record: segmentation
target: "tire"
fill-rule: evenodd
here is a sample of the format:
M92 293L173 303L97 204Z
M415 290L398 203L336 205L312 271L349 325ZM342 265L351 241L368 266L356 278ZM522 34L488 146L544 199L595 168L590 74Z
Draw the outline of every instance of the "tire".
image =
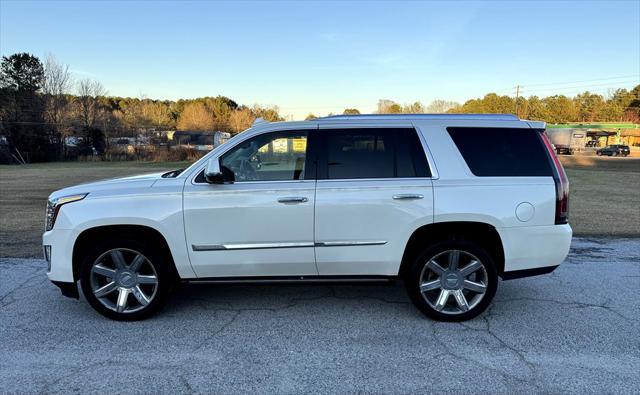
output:
M597 156L602 156L602 153L598 151L596 153Z
M173 284L173 273L170 269L170 261L163 252L149 245L132 239L122 238L114 238L105 240L87 252L83 259L80 276L82 292L89 303L98 313L112 319L122 321L133 321L148 318L162 307Z
M470 241L463 241L451 240L438 243L425 249L413 263L405 278L405 286L409 296L416 307L429 318L440 321L458 322L471 319L484 312L491 302L496 292L498 279L496 267L494 260L484 248ZM457 270L450 270L453 255L456 250L458 255ZM473 260L479 263L472 265ZM435 268L434 262L440 267Z

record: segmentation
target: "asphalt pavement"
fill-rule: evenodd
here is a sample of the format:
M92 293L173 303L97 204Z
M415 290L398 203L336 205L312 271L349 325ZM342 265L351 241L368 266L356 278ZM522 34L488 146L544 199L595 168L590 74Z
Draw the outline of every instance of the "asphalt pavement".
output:
M179 287L162 313L146 321L127 323L111 321L95 313L84 300L65 299L46 277L44 260L0 258L0 393L341 393L524 393L640 393L640 239L590 239L575 239L567 261L551 275L501 282L490 310L474 320L459 324L441 323L426 319L411 305L400 283L389 285L228 286L194 285Z

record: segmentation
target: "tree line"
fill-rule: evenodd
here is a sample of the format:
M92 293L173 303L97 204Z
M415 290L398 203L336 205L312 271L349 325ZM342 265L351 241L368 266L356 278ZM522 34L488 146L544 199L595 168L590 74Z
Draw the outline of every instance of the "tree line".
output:
M494 113L515 114L523 119L538 120L553 124L566 123L597 122L625 122L640 123L640 84L630 90L624 89L611 90L606 96L586 91L573 97L562 95L555 95L541 98L536 96L514 98L509 96L490 93L481 98L468 100L463 104L441 100L437 100L425 107L422 103L418 102L406 105L402 105L390 100L379 100L376 112L385 114L402 113Z
M223 131L235 134L246 129L259 117L269 121L284 121L276 106L250 106L240 105L230 98L222 96L176 100L155 100L144 97L137 98L108 96L107 91L100 82L89 79L74 80L68 66L50 56L43 62L31 54L20 53L2 58L0 74L0 163L15 162L33 162L66 159L71 156L65 140L72 136L78 138L79 144L73 155L104 155L109 137L132 136L152 130Z
M223 131L235 134L248 128L259 117L269 121L284 121L278 107L252 106L241 105L226 96L204 97L195 99L157 100L141 97L136 98L109 96L101 82L89 79L75 80L68 66L50 56L43 62L32 54L18 53L2 58L0 73L0 163L60 160L72 157L65 142L70 136L78 137L79 143L73 155L103 155L107 149L109 137L132 136L154 130ZM381 114L408 113L513 113L524 119L540 120L551 123L626 121L640 124L640 84L631 90L621 89L612 90L606 95L585 92L572 97L563 95L519 97L490 93L481 98L469 100L462 104L452 101L436 100L427 105L417 102L402 105L392 100L378 100L376 112ZM346 108L342 114L361 114L357 108ZM306 119L315 119L315 114L309 114Z

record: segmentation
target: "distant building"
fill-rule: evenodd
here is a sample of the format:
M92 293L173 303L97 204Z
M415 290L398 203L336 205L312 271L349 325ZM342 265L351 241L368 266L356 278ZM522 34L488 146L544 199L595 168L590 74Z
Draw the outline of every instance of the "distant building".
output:
M186 147L195 149L201 151L208 151L224 143L230 138L230 134L226 132L216 131L207 132L189 131L176 131L167 133L167 137L170 142L170 145L174 147Z

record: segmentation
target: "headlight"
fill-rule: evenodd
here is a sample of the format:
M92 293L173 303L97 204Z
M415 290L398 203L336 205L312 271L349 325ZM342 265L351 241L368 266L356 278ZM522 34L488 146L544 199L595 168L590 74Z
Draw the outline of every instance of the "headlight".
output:
M83 194L79 194L61 197L56 199L49 199L47 203L46 214L46 223L45 230L48 231L52 229L54 225L57 215L61 206L65 204L78 201L83 199L89 194L87 193Z

